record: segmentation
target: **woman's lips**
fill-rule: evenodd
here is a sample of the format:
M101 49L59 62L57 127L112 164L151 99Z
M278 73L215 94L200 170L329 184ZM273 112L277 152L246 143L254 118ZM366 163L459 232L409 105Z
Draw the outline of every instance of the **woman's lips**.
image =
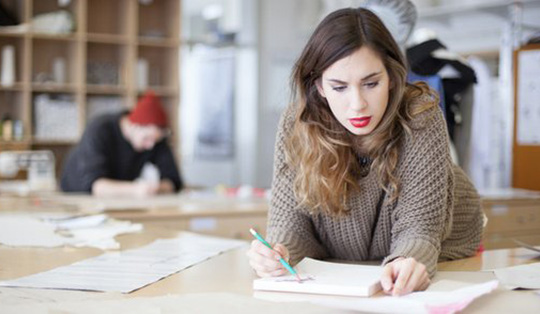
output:
M350 123L355 127L358 128L363 128L367 126L370 123L371 117L362 117L358 118L353 118L349 119Z

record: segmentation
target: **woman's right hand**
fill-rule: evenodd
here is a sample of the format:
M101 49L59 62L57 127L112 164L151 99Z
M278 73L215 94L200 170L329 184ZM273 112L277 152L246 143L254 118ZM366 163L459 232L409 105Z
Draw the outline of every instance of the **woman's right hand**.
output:
M274 250L272 250L257 240L253 240L247 254L251 266L259 277L275 277L284 275L288 273L284 266L280 262L279 260L282 256L288 263L289 259L289 253L285 246L281 244L277 244L273 246Z

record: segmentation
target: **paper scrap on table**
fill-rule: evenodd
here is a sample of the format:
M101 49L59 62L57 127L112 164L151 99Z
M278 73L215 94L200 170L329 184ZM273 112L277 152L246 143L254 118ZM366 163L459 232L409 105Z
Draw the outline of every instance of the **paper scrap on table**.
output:
M82 217L77 216L73 217L68 215L64 216L53 215L49 217L46 215L5 214L7 215L0 215L0 243L7 246L18 247L45 247L50 248L54 247L67 246L83 247L84 246L94 247L102 249L118 249L120 245L114 238L116 235L141 231L143 228L141 224L136 224L126 221L121 221L110 219L105 215L84 216Z
M502 285L509 289L514 289L518 288L527 289L540 289L540 263L534 263L532 264L522 265L497 269L494 270L495 275Z
M12 246L16 247L20 246L27 247L56 247L61 246L69 242L67 238L56 233L56 226L53 224L48 222L44 222L32 217L16 216L0 216L0 243L8 246Z
M140 248L106 254L40 273L12 280L0 282L0 286L78 290L128 293L143 287L163 278L228 250L247 245L245 241L235 240L199 235L191 233L182 233L178 238L157 240L149 245Z
M71 229L86 228L98 226L102 224L107 220L108 216L103 214L98 215L89 215L73 217L63 218L53 218L43 217L48 221L54 223L58 228L63 229Z
M314 300L310 302L341 309L363 311L377 313L428 313L447 314L459 312L465 308L473 301L479 297L489 293L496 289L498 285L498 281L495 280L487 282L473 285L463 288L451 291L437 292L416 292L400 297L394 297L388 296L372 298L357 298L349 300L342 299L336 300L324 299Z

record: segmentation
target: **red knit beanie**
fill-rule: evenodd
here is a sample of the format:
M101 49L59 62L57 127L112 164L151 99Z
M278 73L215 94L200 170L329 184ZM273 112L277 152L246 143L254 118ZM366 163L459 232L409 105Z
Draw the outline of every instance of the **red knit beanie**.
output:
M152 91L147 91L139 100L136 106L133 110L128 117L131 122L140 125L155 125L163 128L167 126L167 117L160 100Z

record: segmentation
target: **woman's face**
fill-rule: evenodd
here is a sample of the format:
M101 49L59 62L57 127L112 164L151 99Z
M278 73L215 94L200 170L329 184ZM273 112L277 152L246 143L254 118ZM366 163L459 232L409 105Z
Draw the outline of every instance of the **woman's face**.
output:
M390 85L389 77L383 62L372 49L364 46L359 49L349 56L337 61L324 71L320 80L317 85L320 94L326 99L335 118L351 133L357 135L366 135L371 133L381 121L388 104Z

